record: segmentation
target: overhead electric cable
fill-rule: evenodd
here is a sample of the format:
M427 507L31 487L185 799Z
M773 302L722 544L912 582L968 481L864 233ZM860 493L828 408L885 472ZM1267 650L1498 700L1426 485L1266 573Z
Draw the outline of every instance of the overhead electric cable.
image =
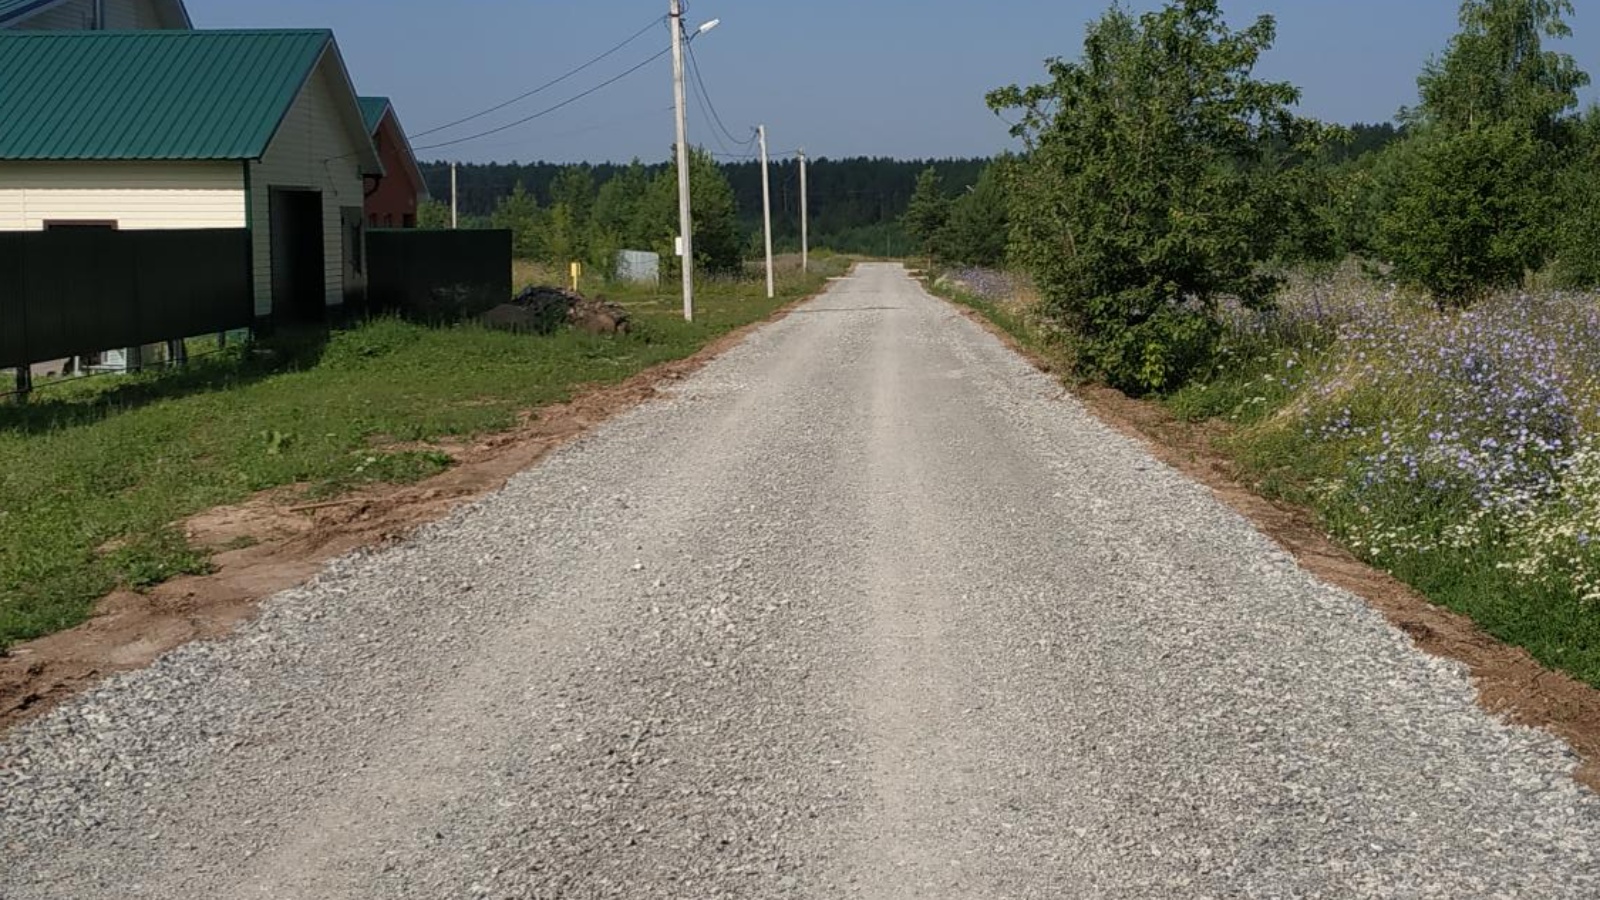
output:
M693 42L689 42L687 46L690 65L700 95L709 109L714 123L733 145L744 148L748 148L758 139L754 129L749 137L742 141L733 135L723 122L706 88L693 47Z
M656 17L646 26L622 42L596 57L558 77L497 105L446 124L413 134L412 139L446 130L491 114L529 98L564 82L601 62L630 45L658 26L665 17Z
M670 48L666 48L620 74L566 100L535 113L504 125L468 136L448 141L415 147L414 151L432 150L457 145L506 131L562 109L603 89L635 73L671 52Z

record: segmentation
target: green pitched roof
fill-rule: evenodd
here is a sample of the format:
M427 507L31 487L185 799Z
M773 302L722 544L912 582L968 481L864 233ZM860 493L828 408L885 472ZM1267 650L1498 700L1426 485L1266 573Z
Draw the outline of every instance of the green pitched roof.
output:
M359 102L365 125L369 133L375 133L385 112L391 107L391 100L387 97L359 97Z
M327 30L258 31L0 32L0 123L0 160L202 160L259 158L332 41Z

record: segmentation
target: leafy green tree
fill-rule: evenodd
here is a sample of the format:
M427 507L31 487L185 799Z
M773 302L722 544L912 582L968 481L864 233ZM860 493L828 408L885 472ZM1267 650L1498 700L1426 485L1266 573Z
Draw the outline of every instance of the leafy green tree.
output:
M1422 106L1412 115L1453 132L1481 126L1515 123L1531 128L1541 139L1552 140L1559 116L1577 106L1577 91L1589 83L1589 76L1580 70L1569 55L1544 49L1543 40L1570 37L1573 33L1563 17L1573 15L1572 0L1464 0L1459 13L1460 29L1441 58L1429 61L1419 81Z
M1314 270L1328 270L1346 258L1352 250L1347 235L1344 201L1345 168L1335 163L1355 136L1348 129L1307 124L1299 147L1278 147L1266 153L1261 164L1278 175L1264 180L1264 204L1262 209L1261 254L1280 267L1308 267Z
M451 227L450 210L447 204L441 201L429 199L418 205L417 222L419 229L438 230L443 230Z
M491 228L506 229L512 231L514 252L519 258L544 259L546 255L541 233L541 212L536 198L525 189L519 180L510 195L501 198L490 218Z
M690 153L690 183L694 254L697 269L714 274L731 274L741 272L743 265L742 241L733 191L724 173L708 153L697 148ZM662 255L669 268L675 267L674 242L679 231L677 174L673 167L660 170L652 181L636 213L636 233L648 239L651 248Z
M902 222L907 233L915 240L926 256L931 259L935 257L951 214L951 202L944 192L942 180L936 169L930 166L919 175Z
M1009 203L1001 170L1009 161L998 160L983 171L975 185L952 204L943 233L944 251L953 260L971 265L995 267L1004 263L1009 236Z
M617 253L624 249L646 249L653 246L649 236L638 234L638 211L651 182L646 169L637 159L629 166L620 170L600 186L588 221L586 242L590 268L609 277L614 273Z
M584 241L585 236L579 228L572 212L564 201L556 204L543 216L541 240L544 260L558 267L564 267L570 262L583 260L586 249Z
M1458 133L1419 137L1405 183L1380 225L1380 246L1394 266L1394 275L1399 281L1424 287L1442 303L1464 303L1486 290L1518 284L1526 272L1541 266L1547 253L1549 217L1544 210L1551 173L1548 150L1532 133L1514 122L1472 127Z
M1489 290L1516 284L1530 271L1542 267L1554 252L1554 170L1573 123L1565 115L1577 105L1577 91L1589 80L1568 55L1544 49L1543 40L1572 34L1563 17L1574 12L1570 0L1466 0L1460 10L1461 29L1442 56L1428 63L1419 79L1420 106L1406 114L1418 128L1407 142L1409 152L1398 156L1391 205L1381 218L1377 242L1401 281L1427 289L1442 302L1464 302Z
M1561 285L1571 287L1600 287L1600 108L1591 108L1579 127L1574 129L1575 145L1571 160L1560 175L1556 194L1559 203L1555 241L1555 273Z
M550 185L551 206L566 205L575 228L581 231L587 228L596 199L595 181L590 167L586 165L564 166Z
M1171 0L1161 10L1138 17L1116 6L1090 27L1079 61L1051 60L1049 83L998 90L988 95L991 108L1021 113L1015 132L1029 147L1011 178L1013 254L1034 276L1051 310L1081 336L1081 362L1123 389L1160 390L1179 384L1212 356L1218 331L1214 307L1222 294L1256 305L1268 303L1274 283L1258 274L1265 243L1261 238L1277 172L1261 163L1271 148L1297 145L1305 127L1288 112L1300 95L1292 85L1255 79L1254 66L1275 38L1274 20L1266 15L1240 31L1226 27L1216 0Z

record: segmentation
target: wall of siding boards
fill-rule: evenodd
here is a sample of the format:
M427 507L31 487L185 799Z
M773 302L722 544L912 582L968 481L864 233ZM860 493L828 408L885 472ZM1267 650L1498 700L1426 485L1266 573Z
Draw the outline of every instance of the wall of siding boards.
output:
M262 159L251 164L250 186L254 239L256 314L266 316L271 310L271 267L270 194L273 187L316 190L322 192L324 260L327 305L336 306L344 302L344 231L341 209L363 205L364 185L356 140L365 132L357 111L337 102L341 92L335 89L342 76L330 58L325 57L289 112ZM357 121L346 121L347 114Z
M115 221L121 229L242 228L246 223L242 168L238 162L0 162L0 231L39 230L49 221Z

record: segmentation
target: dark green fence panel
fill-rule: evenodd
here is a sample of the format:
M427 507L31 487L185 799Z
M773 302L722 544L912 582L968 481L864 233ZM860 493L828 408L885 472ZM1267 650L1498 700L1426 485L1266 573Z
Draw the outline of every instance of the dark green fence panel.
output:
M20 242L0 240L0 366L5 365L5 360L20 360L25 358L25 305L22 301L23 293L23 265L24 251Z
M136 255L135 270L140 298L140 343L150 343L180 337L215 333L250 326L255 318L249 232L242 230L236 231L201 230L185 232L183 240L170 240L170 232L129 232Z
M0 368L247 327L253 323L253 294L249 234L243 229L139 231L66 229L49 231L0 233Z
M439 231L407 229L403 230L369 230L367 236L368 311L377 314L396 314L415 320L434 323L456 321L477 316L511 299L512 236L509 230L465 230Z

